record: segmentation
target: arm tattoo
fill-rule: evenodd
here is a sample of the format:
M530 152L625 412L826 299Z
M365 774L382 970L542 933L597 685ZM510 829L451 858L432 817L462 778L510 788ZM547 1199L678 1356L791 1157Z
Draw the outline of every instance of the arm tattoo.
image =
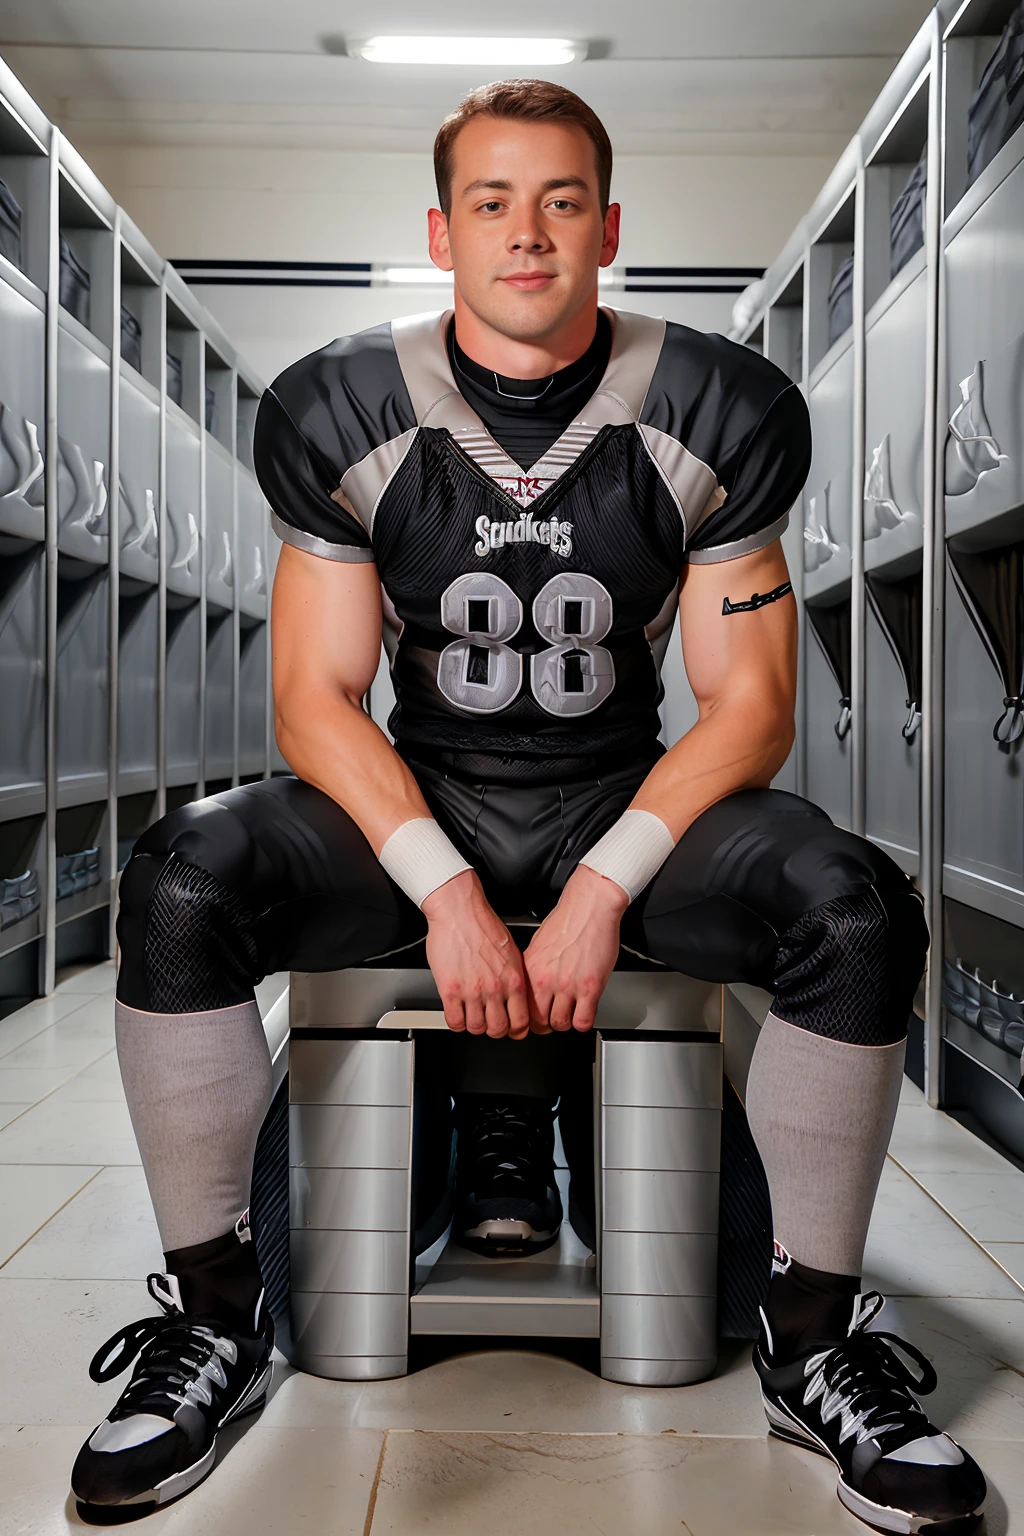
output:
M754 593L749 601L732 602L727 596L723 602L722 614L726 615L739 612L753 611L778 600L793 591L791 582L787 581L768 593L762 595Z

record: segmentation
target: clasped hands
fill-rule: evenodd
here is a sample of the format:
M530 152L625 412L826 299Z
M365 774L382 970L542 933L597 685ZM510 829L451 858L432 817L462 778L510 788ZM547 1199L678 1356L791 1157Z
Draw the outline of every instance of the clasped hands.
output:
M428 921L427 958L439 992L447 1024L452 1031L522 1039L529 1033L590 1029L594 1024L597 1006L618 955L620 921L629 899L618 884L581 865L571 874L554 909L541 921L524 953L519 950L508 929L489 904L476 872L465 871L434 891L422 905Z

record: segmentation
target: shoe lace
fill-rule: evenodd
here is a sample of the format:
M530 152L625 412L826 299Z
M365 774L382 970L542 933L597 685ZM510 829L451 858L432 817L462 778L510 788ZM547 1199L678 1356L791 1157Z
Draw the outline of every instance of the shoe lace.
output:
M475 1112L467 1130L478 1175L488 1182L518 1191L546 1178L552 1166L553 1140L551 1126L535 1113L523 1110L514 1105L499 1101L480 1106Z
M915 1419L927 1422L915 1394L926 1395L934 1390L938 1381L932 1365L916 1347L894 1334L884 1331L866 1332L867 1326L885 1304L879 1292L871 1292L861 1297L846 1342L808 1358L804 1370L809 1380L803 1399L805 1406L820 1398L819 1414L825 1423L841 1414L840 1443L856 1434L858 1442L906 1430ZM900 1356L906 1355L920 1368L917 1376Z
M168 1302L161 1288L164 1276L152 1273L146 1281L151 1294L165 1310L161 1315L147 1316L118 1330L95 1354L89 1366L90 1378L99 1383L110 1381L127 1369L138 1356L136 1371L113 1411L118 1415L155 1408L166 1412L167 1403L212 1405L214 1387L228 1386L223 1361L234 1364L239 1354L235 1342L218 1331L216 1320L184 1314Z

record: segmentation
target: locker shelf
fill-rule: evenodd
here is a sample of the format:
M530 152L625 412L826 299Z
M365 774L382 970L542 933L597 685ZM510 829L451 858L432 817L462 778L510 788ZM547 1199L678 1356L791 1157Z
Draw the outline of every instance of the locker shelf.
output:
M41 813L45 810L46 797L45 786L42 782L35 783L0 785L0 822Z
M1024 896L1019 889L971 870L947 863L943 865L942 884L943 894L965 905L1019 927L1024 927Z
M108 906L112 900L108 881L81 891L77 891L58 901L56 908L56 923L60 926Z
M947 215L943 227L944 240L950 241L966 227L972 219L1020 165L1024 158L1024 129L1019 129L1013 136L997 153Z
M108 775L105 771L89 773L61 773L58 779L57 792L57 804L59 809L74 808L91 803L108 794Z

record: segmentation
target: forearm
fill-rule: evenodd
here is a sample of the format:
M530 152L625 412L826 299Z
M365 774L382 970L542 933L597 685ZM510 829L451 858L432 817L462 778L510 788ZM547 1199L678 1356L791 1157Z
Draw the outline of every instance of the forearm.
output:
M702 811L733 792L750 787L767 787L785 762L795 737L792 716L783 703L769 704L757 695L731 694L708 712L656 763L639 788L629 808L649 812L659 817L677 842Z
M660 868L688 827L703 811L727 795L748 787L767 787L787 757L793 738L792 715L785 704L769 707L760 693L734 693L703 712L699 722L654 765L623 815L584 856L570 884L586 871L591 898L605 904L632 900ZM590 872L604 877L595 886Z
M328 794L354 819L378 856L390 835L405 822L432 816L416 780L389 740L359 703L340 690L326 686L278 702L276 718L277 741L284 758L299 777Z

